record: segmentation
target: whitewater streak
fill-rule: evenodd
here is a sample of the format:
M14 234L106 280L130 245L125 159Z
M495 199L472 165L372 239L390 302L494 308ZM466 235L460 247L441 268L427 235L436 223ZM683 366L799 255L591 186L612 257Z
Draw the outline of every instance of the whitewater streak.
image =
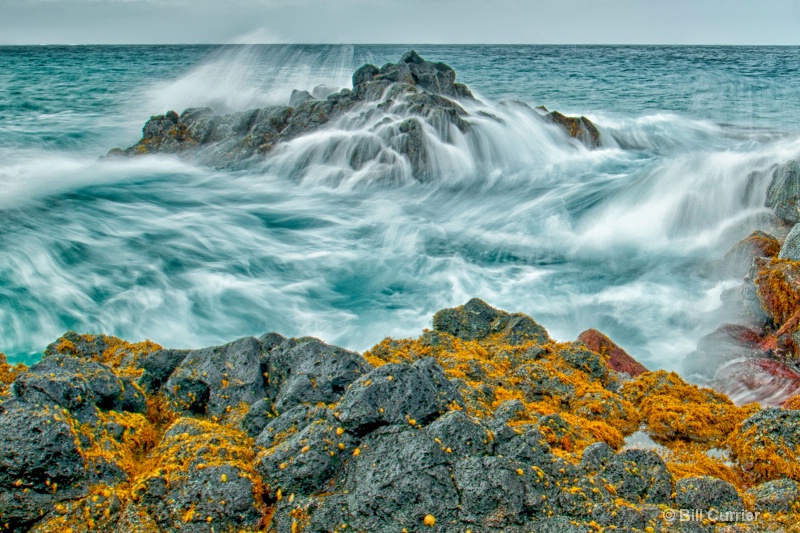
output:
M325 128L280 146L266 159L238 170L213 170L184 159L161 157L98 161L102 148L131 144L142 114L208 104L218 112L287 103L291 90L346 87L354 66L353 47L327 47L322 52L290 47L222 49L186 72L125 93L120 132L94 113L60 119L89 122L100 133L77 147L19 143L0 145L0 347L14 359L31 358L66 329L113 334L132 340L148 338L170 346L198 347L273 330L288 335L311 335L360 351L380 340L378 335L408 336L426 326L433 312L479 296L495 306L530 314L560 340L571 340L590 326L605 332L650 368L677 368L699 339L726 318L719 296L739 280L720 279L714 265L737 240L769 222L764 197L772 166L800 156L800 136L780 131L742 128L666 112L626 115L610 111L584 112L600 128L603 146L592 151L543 120L533 106L550 103L519 95L529 106L476 94L480 102L464 104L474 128L467 134L425 126L433 179L424 185L413 179L407 159L390 157L352 166L353 153L368 144L385 151L385 132L410 116L395 109L379 120L359 109ZM470 73L459 72L459 79L471 84Z

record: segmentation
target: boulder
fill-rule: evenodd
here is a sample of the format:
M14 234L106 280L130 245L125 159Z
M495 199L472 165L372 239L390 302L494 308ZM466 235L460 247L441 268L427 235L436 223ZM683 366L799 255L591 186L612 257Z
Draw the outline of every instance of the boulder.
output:
M547 119L563 128L569 136L578 140L590 148L595 148L600 146L600 134L595 125L587 118L583 116L579 117L572 117L566 116L554 110L546 115Z
M441 310L434 315L433 326L435 331L443 332L465 340L480 340L497 333L504 340L513 345L523 344L527 342L546 342L550 339L545 329L530 318L521 314L511 314L495 309L482 300L474 298L462 306Z
M629 501L635 502L640 501L656 504L666 504L670 502L673 489L673 478L663 460L652 450L629 449L623 451L616 455L606 464L602 476L615 488L615 493Z
M426 525L426 519L429 515L436 524L449 524L459 517L459 497L449 466L452 459L428 434L407 425L406 427L386 427L372 433L362 442L349 463L344 491L351 525L355 530L382 533L396 532L405 528L409 531L422 531Z
M245 529L257 530L263 514L263 488L253 468L254 454L246 436L225 426L182 417L171 426L154 452L157 463L149 473L138 481L134 489L134 501L163 530L170 531L208 533L210 527L217 531L239 531Z
M172 401L175 408L184 413L203 414L215 417L224 417L243 404L249 405L266 396L266 390L261 368L262 346L258 340L252 337L246 337L225 345L195 350L188 352L169 378L163 388L165 393Z
M779 251L778 257L782 259L787 259L793 261L800 261L800 224L796 224L789 233Z
M314 420L300 430L290 435L258 456L256 470L274 493L280 489L283 494L307 495L329 491L328 485L337 474L346 460L355 449L357 441L354 436L344 431L329 409L320 409L315 414Z
M416 361L413 365L403 364L388 364L375 369L351 384L339 405L339 419L347 430L358 435L363 435L384 425L423 426L433 421L446 411L450 405L464 403L460 392L446 377L441 367L431 358Z
M750 489L746 492L754 499L754 506L756 511L773 513L785 511L788 509L795 509L800 501L800 486L796 481L784 478L766 482Z
M767 408L758 411L742 422L730 437L729 442L733 458L750 477L758 481L767 481L782 477L800 479L800 468L797 463L800 458L800 411L789 409Z
M361 355L335 346L328 345L316 338L302 338L288 340L271 350L266 358L267 392L277 411L281 412L301 403L333 403L340 399L350 384L368 372L371 368Z
M626 373L632 377L636 377L642 373L648 371L645 367L616 344L609 338L595 329L590 329L581 333L577 338L577 342L583 342L591 351L608 356L607 364L609 368L617 372L622 372Z
M744 511L744 504L735 487L727 481L708 476L698 476L680 479L675 485L676 502L677 508L690 509L700 509L705 511L713 509L723 512Z
M764 257L769 258L777 256L782 248L777 238L760 230L756 230L747 237L738 242L724 257L723 264L727 275L742 279L749 271L755 257Z
M86 495L88 479L85 461L80 449L77 436L63 408L52 403L33 405L15 399L0 401L0 516L7 529L14 531L26 531L30 524L47 514L56 503Z
M797 224L800 220L800 167L800 161L791 161L776 168L768 188L765 205L773 209L776 214L780 219L789 224Z

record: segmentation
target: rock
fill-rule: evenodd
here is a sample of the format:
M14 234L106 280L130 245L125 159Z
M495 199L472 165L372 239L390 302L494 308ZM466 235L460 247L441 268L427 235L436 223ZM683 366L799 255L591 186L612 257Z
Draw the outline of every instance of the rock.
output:
M443 332L465 340L476 340L483 339L492 334L499 333L511 344L520 344L533 341L545 343L549 340L546 330L528 317L520 314L514 315L493 308L480 299L474 298L462 306L454 308L441 310L434 315L433 324L435 331Z
M62 408L52 404L32 405L13 399L0 402L0 518L13 531L25 531L33 522L49 512L54 504L79 497L86 494L88 477L84 458L80 450L77 437Z
M371 81L380 71L376 66L370 64L366 64L361 67L355 71L352 77L352 84L354 88L364 83Z
M287 435L296 433L301 431L315 420L319 419L321 410L327 414L326 407L307 405L309 404L301 404L285 411L278 416L270 418L256 439L256 444L261 447L268 448L275 446L281 439Z
M595 125L587 118L583 116L578 118L566 116L556 111L552 111L545 116L552 122L562 127L570 137L577 139L590 148L595 148L600 146L600 134Z
M357 442L354 436L343 431L330 410L322 409L317 412L314 420L298 432L291 435L259 455L256 469L275 494L279 488L284 494L309 495L321 492L328 492L328 485L354 450Z
M541 511L547 501L545 483L530 467L514 461L498 457L469 457L456 463L454 470L454 478L460 499L458 516L462 523L467 523L480 529L501 528L522 523L527 512Z
M172 425L154 452L157 463L152 471L138 482L134 490L134 500L163 530L207 533L211 523L216 531L239 531L243 529L256 529L262 518L261 487L253 468L254 454L246 436L225 426L182 417Z
M189 350L174 350L170 349L157 351L140 360L139 365L144 371L138 382L140 386L148 392L153 393L157 392L169 378L175 370L191 351Z
M800 393L800 374L781 360L761 357L731 361L718 369L711 384L715 390L723 392L740 404L756 402L764 406L780 406L788 399Z
M787 236L777 256L782 259L786 259L794 261L800 261L800 224L795 224L795 225Z
M767 408L757 412L742 422L729 439L732 455L742 469L752 478L759 481L766 481L781 477L786 477L794 479L800 478L800 470L797 463L800 458L800 411L775 408Z
M267 392L277 411L281 412L301 403L330 403L337 402L345 392L348 385L369 371L371 367L359 354L334 346L328 345L317 339L311 338L289 339L270 351L266 361L266 371L268 378Z
M765 257L769 258L777 256L781 248L780 242L773 236L760 230L756 230L747 237L736 244L725 256L723 260L726 275L742 279L749 271L755 257Z
M753 497L755 510L762 512L781 512L790 509L794 509L800 499L800 487L796 481L789 479L777 479L779 480L768 481L748 490L747 494Z
M519 400L506 400L499 405L495 411L494 416L495 419L504 423L508 423L512 421L527 419L527 411L523 403Z
M740 512L744 510L744 504L735 487L726 481L708 476L700 476L681 479L675 484L676 504L678 508L689 509L700 509L704 511L715 509L721 512Z
M194 350L186 354L184 358L169 378L163 388L165 393L172 401L176 409L185 413L204 414L216 417L224 417L244 403L248 405L266 396L266 390L261 368L262 347L259 341L252 337L246 337L222 346Z
M606 466L613 460L616 454L614 450L604 442L597 442L584 449L580 465L586 472L598 472L604 470Z
M406 428L386 427L372 433L359 445L359 453L349 462L345 490L349 523L355 530L385 533L405 528L410 531L423 531L426 516L432 516L437 524L448 524L458 518L459 496L449 468L451 457L430 436L407 425Z
M613 457L606 466L602 474L615 489L615 493L629 501L643 501L656 504L665 504L670 502L673 489L673 479L663 460L654 452L649 450L629 449L621 452Z
M272 403L269 399L261 399L252 404L242 419L241 424L242 429L252 438L258 437L275 416Z
M339 404L339 419L347 430L359 436L385 425L424 426L436 419L453 404L464 403L461 395L455 386L448 381L441 368L433 359L423 359L411 365L405 364L388 364L377 368L353 383L349 388Z
M358 171L370 166L377 180L394 182L408 178L409 165L411 178L424 182L435 178L431 171L435 163L428 147L433 143L464 142L454 132L469 136L474 126L469 114L458 102L477 103L468 87L456 81L455 71L446 64L426 61L412 50L403 56L398 63L388 63L379 69L373 65L363 65L353 75L353 89L337 89L325 86L316 87L312 92L295 90L292 94L288 106L273 106L222 115L215 114L210 108L192 108L179 115L174 111L151 117L144 126L141 140L129 148L112 150L108 156L129 156L156 153L189 156L203 164L224 168L238 168L271 153L276 147L329 126L350 131L356 126L360 133L344 147L335 140L322 141L314 157L331 158L333 164L340 165L343 148L347 153L351 170ZM556 122L572 135L596 147L600 135L588 119L559 116ZM292 171L300 180L308 168L301 165ZM477 110L477 116L493 116L484 110Z
M797 205L800 200L800 162L796 161L791 161L775 169L768 188L765 205L773 209L777 216L786 223L793 224L800 222L800 207Z
M424 429L447 453L452 453L457 457L485 455L491 453L493 435L478 421L459 411L450 411L439 418Z
M648 371L645 367L607 337L595 329L589 329L580 334L577 339L577 342L583 342L591 351L608 356L607 364L609 368L617 372L622 372L626 373L632 377L636 377L642 373Z
M696 374L708 378L712 378L720 368L731 361L742 358L755 357L763 354L761 347L761 333L747 326L738 324L723 324L713 332L701 338L698 342L697 351L687 356L684 362L684 370L687 375Z
M571 367L587 374L591 380L595 380L605 385L608 383L608 366L604 358L597 353L585 349L579 345L563 349L558 352L558 356Z

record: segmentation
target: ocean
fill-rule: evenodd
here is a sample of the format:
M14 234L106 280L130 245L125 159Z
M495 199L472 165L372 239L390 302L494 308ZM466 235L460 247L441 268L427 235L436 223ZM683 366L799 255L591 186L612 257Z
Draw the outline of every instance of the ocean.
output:
M385 336L415 336L430 325L433 312L478 297L501 309L529 314L559 340L571 340L588 327L601 330L650 368L679 369L700 338L731 318L719 296L741 281L719 276L718 262L735 242L768 223L769 211L762 205L772 166L800 157L800 51L797 47L248 45L244 46L64 46L0 47L0 348L12 361L35 362L46 345L68 330L115 335L130 341L150 339L169 347L202 347L274 330L288 336L311 335L354 350L366 350ZM477 118L481 150L462 143L431 143L434 176L428 184L401 177L390 182L347 167L333 153L356 133L342 124L297 140L265 161L228 170L207 168L186 158L152 157L101 159L111 148L135 144L148 116L204 105L220 113L287 103L293 89L350 87L352 72L362 64L395 62L412 47L425 59L449 64L499 122ZM603 145L592 151L500 104L508 99L590 118L599 128Z

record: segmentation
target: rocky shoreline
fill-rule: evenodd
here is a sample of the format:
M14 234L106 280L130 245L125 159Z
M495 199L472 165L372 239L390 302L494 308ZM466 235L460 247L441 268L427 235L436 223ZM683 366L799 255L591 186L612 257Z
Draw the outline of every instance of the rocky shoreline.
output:
M557 342L531 317L499 310L478 299L434 314L431 329L412 339L386 339L362 355L309 337L286 338L276 332L197 350L168 349L148 341L133 343L103 335L66 334L45 349L41 360L30 367L9 365L0 353L0 530L37 533L132 532L410 533L426 531L452 533L738 532L795 531L800 520L800 296L800 164L791 162L772 169L766 204L775 214L774 232L757 231L736 245L719 265L720 278L742 278L743 284L723 294L725 304L740 311L738 323L726 324L700 342L696 353L688 356L685 375L699 376L715 390L690 384L675 373L648 370L600 331L587 330L573 342ZM152 117L137 144L112 155L178 154L220 167L257 158L354 110L378 116L392 112L414 116L384 130L386 145L410 162L416 180L430 180L423 130L431 127L442 136L471 129L473 95L446 64L427 62L411 51L396 64L362 67L353 75L353 87L329 95L294 92L290 104L228 115L194 109ZM524 107L591 149L601 144L601 134L588 119ZM387 155L364 144L351 162L356 166Z
M531 317L500 311L475 298L459 308L441 310L418 339L386 339L362 355L310 338L285 338L275 332L200 350L168 350L149 342L131 344L112 337L66 334L46 349L41 361L28 368L0 363L0 511L5 530L39 532L229 532L440 531L444 532L747 531L790 531L799 514L800 401L792 399L782 408L739 407L720 393L688 384L675 373L647 371L608 338L590 329L577 342L557 343ZM680 509L700 509L709 514L701 521L669 521ZM638 438L650 443L643 447L625 444Z

